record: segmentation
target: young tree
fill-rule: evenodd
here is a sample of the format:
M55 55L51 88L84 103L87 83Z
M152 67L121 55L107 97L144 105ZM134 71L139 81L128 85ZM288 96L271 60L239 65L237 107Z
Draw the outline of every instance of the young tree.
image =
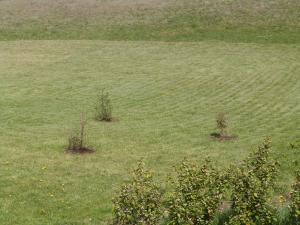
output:
M87 152L92 152L93 150L88 148L86 145L86 124L87 122L83 113L81 113L80 124L80 125L79 129L74 129L69 135L68 140L68 144L67 151L74 152L82 153Z
M96 111L96 119L100 121L106 121L108 122L112 120L112 106L108 91L106 93L102 88L102 90L97 100Z
M217 127L220 131L220 135L221 137L224 136L228 136L228 128L229 126L227 117L225 113L219 113L217 116L216 120L217 126Z

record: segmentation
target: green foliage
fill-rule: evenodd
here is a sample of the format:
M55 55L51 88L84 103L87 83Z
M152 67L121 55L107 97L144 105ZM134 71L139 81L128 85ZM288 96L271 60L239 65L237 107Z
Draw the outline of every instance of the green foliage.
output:
M234 174L231 178L232 196L232 214L229 221L229 225L271 225L275 220L274 211L268 202L271 190L272 190L277 172L277 162L269 159L269 156L271 144L269 139L266 139L262 145L248 159L244 161L242 165L236 169Z
M207 224L211 224L218 208L220 205L223 197L224 189L224 178L218 170L212 166L210 162L206 161L204 165L200 167L191 162L185 160L182 162L177 171L177 179L174 181L175 185L175 189L170 198L168 203L169 213L168 224L173 225L190 224L188 225L200 224L198 225Z
M97 101L96 112L96 119L100 121L111 121L112 119L112 108L111 101L109 95L109 93L102 90L100 95L99 96Z
M161 202L162 194L158 185L154 183L153 178L153 173L145 168L144 164L141 161L138 166L134 171L132 180L128 183L123 185L117 197L113 199L114 209L114 224L121 225L153 225L158 224L161 214Z
M220 131L220 136L227 136L228 134L228 129L229 125L228 123L228 119L225 113L219 113L217 116L216 120L217 126L217 127Z
M290 204L291 210L291 216L293 221L295 221L295 224L300 224L300 171L298 171L296 177L296 181L294 185L292 186L291 199L291 206Z

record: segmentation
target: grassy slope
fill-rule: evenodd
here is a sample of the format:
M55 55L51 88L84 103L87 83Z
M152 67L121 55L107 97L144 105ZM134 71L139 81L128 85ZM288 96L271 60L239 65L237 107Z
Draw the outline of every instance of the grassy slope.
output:
M0 42L0 138L1 142L0 213L0 224L29 225L52 224L104 224L111 215L111 198L114 191L140 158L144 158L149 165L157 170L159 179L163 179L174 164L186 156L198 160L203 160L204 156L210 156L221 167L241 160L267 135L273 136L274 144L274 156L282 163L278 193L286 193L292 178L292 173L299 164L299 150L287 149L288 142L299 139L299 107L300 39L300 2L296 0L190 0L186 1L172 0L50 0L0 0L0 40L41 39L153 40L176 41L221 40L226 42L175 43L145 42L61 41L34 41ZM94 154L83 157L63 154L67 130L78 121L81 111L87 112L89 119L89 140L98 151ZM94 104L97 92L100 87L107 87L112 93L115 114L120 121L109 124L92 121ZM209 137L209 133L215 131L215 114L225 110L230 116L233 133L239 136L238 141L227 143L214 142ZM267 45L227 43L229 42L269 43Z
M84 1L78 0L73 1L69 0L0 0L0 40L31 39L93 39L116 40L155 40L176 41L215 40L223 40L231 42L288 43L300 43L300 2L296 0L171 0L91 0Z
M282 163L278 192L286 192L292 178L292 174L300 160L299 150L287 149L288 142L299 139L299 116L300 112L299 97L300 50L299 45L280 45L234 44L219 42L181 43L139 42L59 41L18 41L16 42L0 42L0 138L1 142L0 213L0 224L29 225L52 224L102 224L110 215L112 194L122 180L126 178L138 159L144 158L149 166L155 168L161 180L171 170L171 166L186 156L200 161L206 156L210 156L220 166L240 161L267 135L272 136L274 143L273 156ZM66 139L66 131L78 121L81 110L87 112L89 119L89 138L92 145L98 150L95 154L83 156L68 155L63 152ZM98 89L105 86L112 93L115 116L119 118L119 122L107 123L99 123L92 120L94 104ZM209 137L209 133L215 131L215 114L224 110L230 115L232 132L240 137L237 141L223 143L212 141Z

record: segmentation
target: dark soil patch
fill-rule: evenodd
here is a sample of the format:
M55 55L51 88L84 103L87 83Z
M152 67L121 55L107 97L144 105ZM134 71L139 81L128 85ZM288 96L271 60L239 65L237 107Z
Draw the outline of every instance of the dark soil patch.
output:
M78 154L84 154L91 153L95 152L95 150L90 148L84 147L76 149L71 149L67 148L66 151L67 153Z
M211 133L211 137L215 140L222 141L234 140L238 138L237 136L226 135L222 135L219 133L213 132L215 133Z
M119 120L120 119L114 117L114 118L109 119L111 120L103 120L105 119L101 120L99 120L97 121L110 123L113 122L118 122Z

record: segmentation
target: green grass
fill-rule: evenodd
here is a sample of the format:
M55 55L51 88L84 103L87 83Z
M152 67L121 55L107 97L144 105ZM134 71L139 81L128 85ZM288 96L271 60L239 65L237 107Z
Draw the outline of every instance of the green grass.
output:
M148 165L156 170L158 180L164 180L174 165L185 157L200 161L209 155L220 168L240 162L268 135L272 137L274 147L272 156L281 163L276 195L288 193L294 172L299 167L300 159L299 148L289 149L289 143L300 140L300 92L299 76L300 72L300 2L296 0L137 0L42 0L0 0L0 164L1 168L0 185L0 224L25 225L56 225L107 224L111 217L111 199L121 182L127 179L138 160L144 159ZM81 111L87 114L90 145L97 150L93 155L65 155L68 132L79 122ZM115 123L102 123L94 120L94 109L98 94L103 87L112 95ZM215 142L209 134L216 131L215 116L224 111L229 115L231 132L239 138L230 142Z
M300 43L300 2L296 0L189 0L182 1L176 0L87 0L83 2L79 0L70 1L66 0L1 0L0 5L0 40L35 40L44 39L51 40L55 39L60 40L96 39L107 40L132 40L171 41L191 41L218 40L230 42L261 43Z
M212 40L219 41L224 41L232 43L240 42L241 43L259 43L264 44L268 43L291 44L300 44L300 29L296 28L295 29L285 27L281 28L245 27L233 27L225 28L221 26L206 27L186 27L182 30L182 25L169 26L165 25L115 25L110 27L93 25L95 26L86 27L72 24L68 25L50 26L50 28L44 27L39 25L35 26L25 26L20 29L10 28L4 29L0 31L0 40L104 40L127 41L168 41L166 42L183 41L187 42Z
M300 90L299 76L300 72L300 46L296 44L250 44L215 42L147 42L83 41L0 41L0 138L1 142L0 211L0 224L26 225L55 224L106 224L111 217L111 199L121 182L125 180L139 159L143 158L149 166L156 170L158 179L163 180L175 164L186 157L201 161L209 155L219 167L226 167L230 163L237 163L246 157L262 140L267 135L271 136L273 141L273 155L281 164L277 193L287 193L293 178L293 172L299 165L300 158L299 149L290 149L287 143L299 140ZM81 112L86 112L89 119L88 126L90 144L98 151L89 155L72 155L64 153L69 129L79 122ZM99 90L104 87L111 93L114 110L113 112L118 121L110 123L103 123L93 120L95 103ZM218 142L211 140L210 133L216 131L215 115L224 110L230 117L231 132L239 137L236 141L226 142Z

